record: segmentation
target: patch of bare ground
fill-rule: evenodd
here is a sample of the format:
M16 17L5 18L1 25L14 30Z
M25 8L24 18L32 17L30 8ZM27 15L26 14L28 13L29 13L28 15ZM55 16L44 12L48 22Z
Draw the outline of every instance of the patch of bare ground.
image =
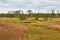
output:
M0 40L27 40L26 35L26 33L28 29L25 25L15 25L8 23L0 23Z

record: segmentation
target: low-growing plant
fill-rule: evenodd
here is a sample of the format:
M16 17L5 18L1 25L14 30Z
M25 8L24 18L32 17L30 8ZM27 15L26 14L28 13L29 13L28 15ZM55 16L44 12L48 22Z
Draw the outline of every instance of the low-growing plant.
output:
M27 30L26 26L22 25L17 25L6 23L0 23L0 40L28 40L26 38L26 34Z

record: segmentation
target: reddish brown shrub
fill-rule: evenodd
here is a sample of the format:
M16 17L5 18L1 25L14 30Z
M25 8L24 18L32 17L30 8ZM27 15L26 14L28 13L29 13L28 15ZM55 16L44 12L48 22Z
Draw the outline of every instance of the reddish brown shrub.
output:
M14 25L7 23L0 23L0 40L26 40L26 34L25 34L27 31L27 29L25 25Z

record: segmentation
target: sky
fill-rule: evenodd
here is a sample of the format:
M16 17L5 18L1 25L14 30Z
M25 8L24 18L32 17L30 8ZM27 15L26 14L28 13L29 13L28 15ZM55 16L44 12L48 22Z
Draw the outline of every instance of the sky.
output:
M31 10L33 10L33 12L47 12L47 9L49 11L53 10L57 11L55 10L60 10L60 0L0 0L0 13L7 13L9 11L17 10L21 10L26 11L30 9Z

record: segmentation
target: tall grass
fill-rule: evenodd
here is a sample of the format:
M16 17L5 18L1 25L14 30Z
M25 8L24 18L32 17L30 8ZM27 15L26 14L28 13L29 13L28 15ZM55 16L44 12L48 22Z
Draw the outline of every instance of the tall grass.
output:
M0 40L26 40L26 35L27 29L25 25L16 25L18 24L15 25L10 23L2 22L4 23L0 23Z
M57 28L50 27L50 25L43 24L42 21L30 20L27 21L27 20L24 20L24 21L20 20L18 18L2 18L0 19L0 40L60 40L60 29ZM24 25L27 25L27 28ZM27 36L27 39L26 39ZM9 23L11 23L9 24ZM23 24L25 24L23 25ZM54 19L53 19L54 20ZM21 25L22 24L22 25ZM22 38L22 39L21 39Z

